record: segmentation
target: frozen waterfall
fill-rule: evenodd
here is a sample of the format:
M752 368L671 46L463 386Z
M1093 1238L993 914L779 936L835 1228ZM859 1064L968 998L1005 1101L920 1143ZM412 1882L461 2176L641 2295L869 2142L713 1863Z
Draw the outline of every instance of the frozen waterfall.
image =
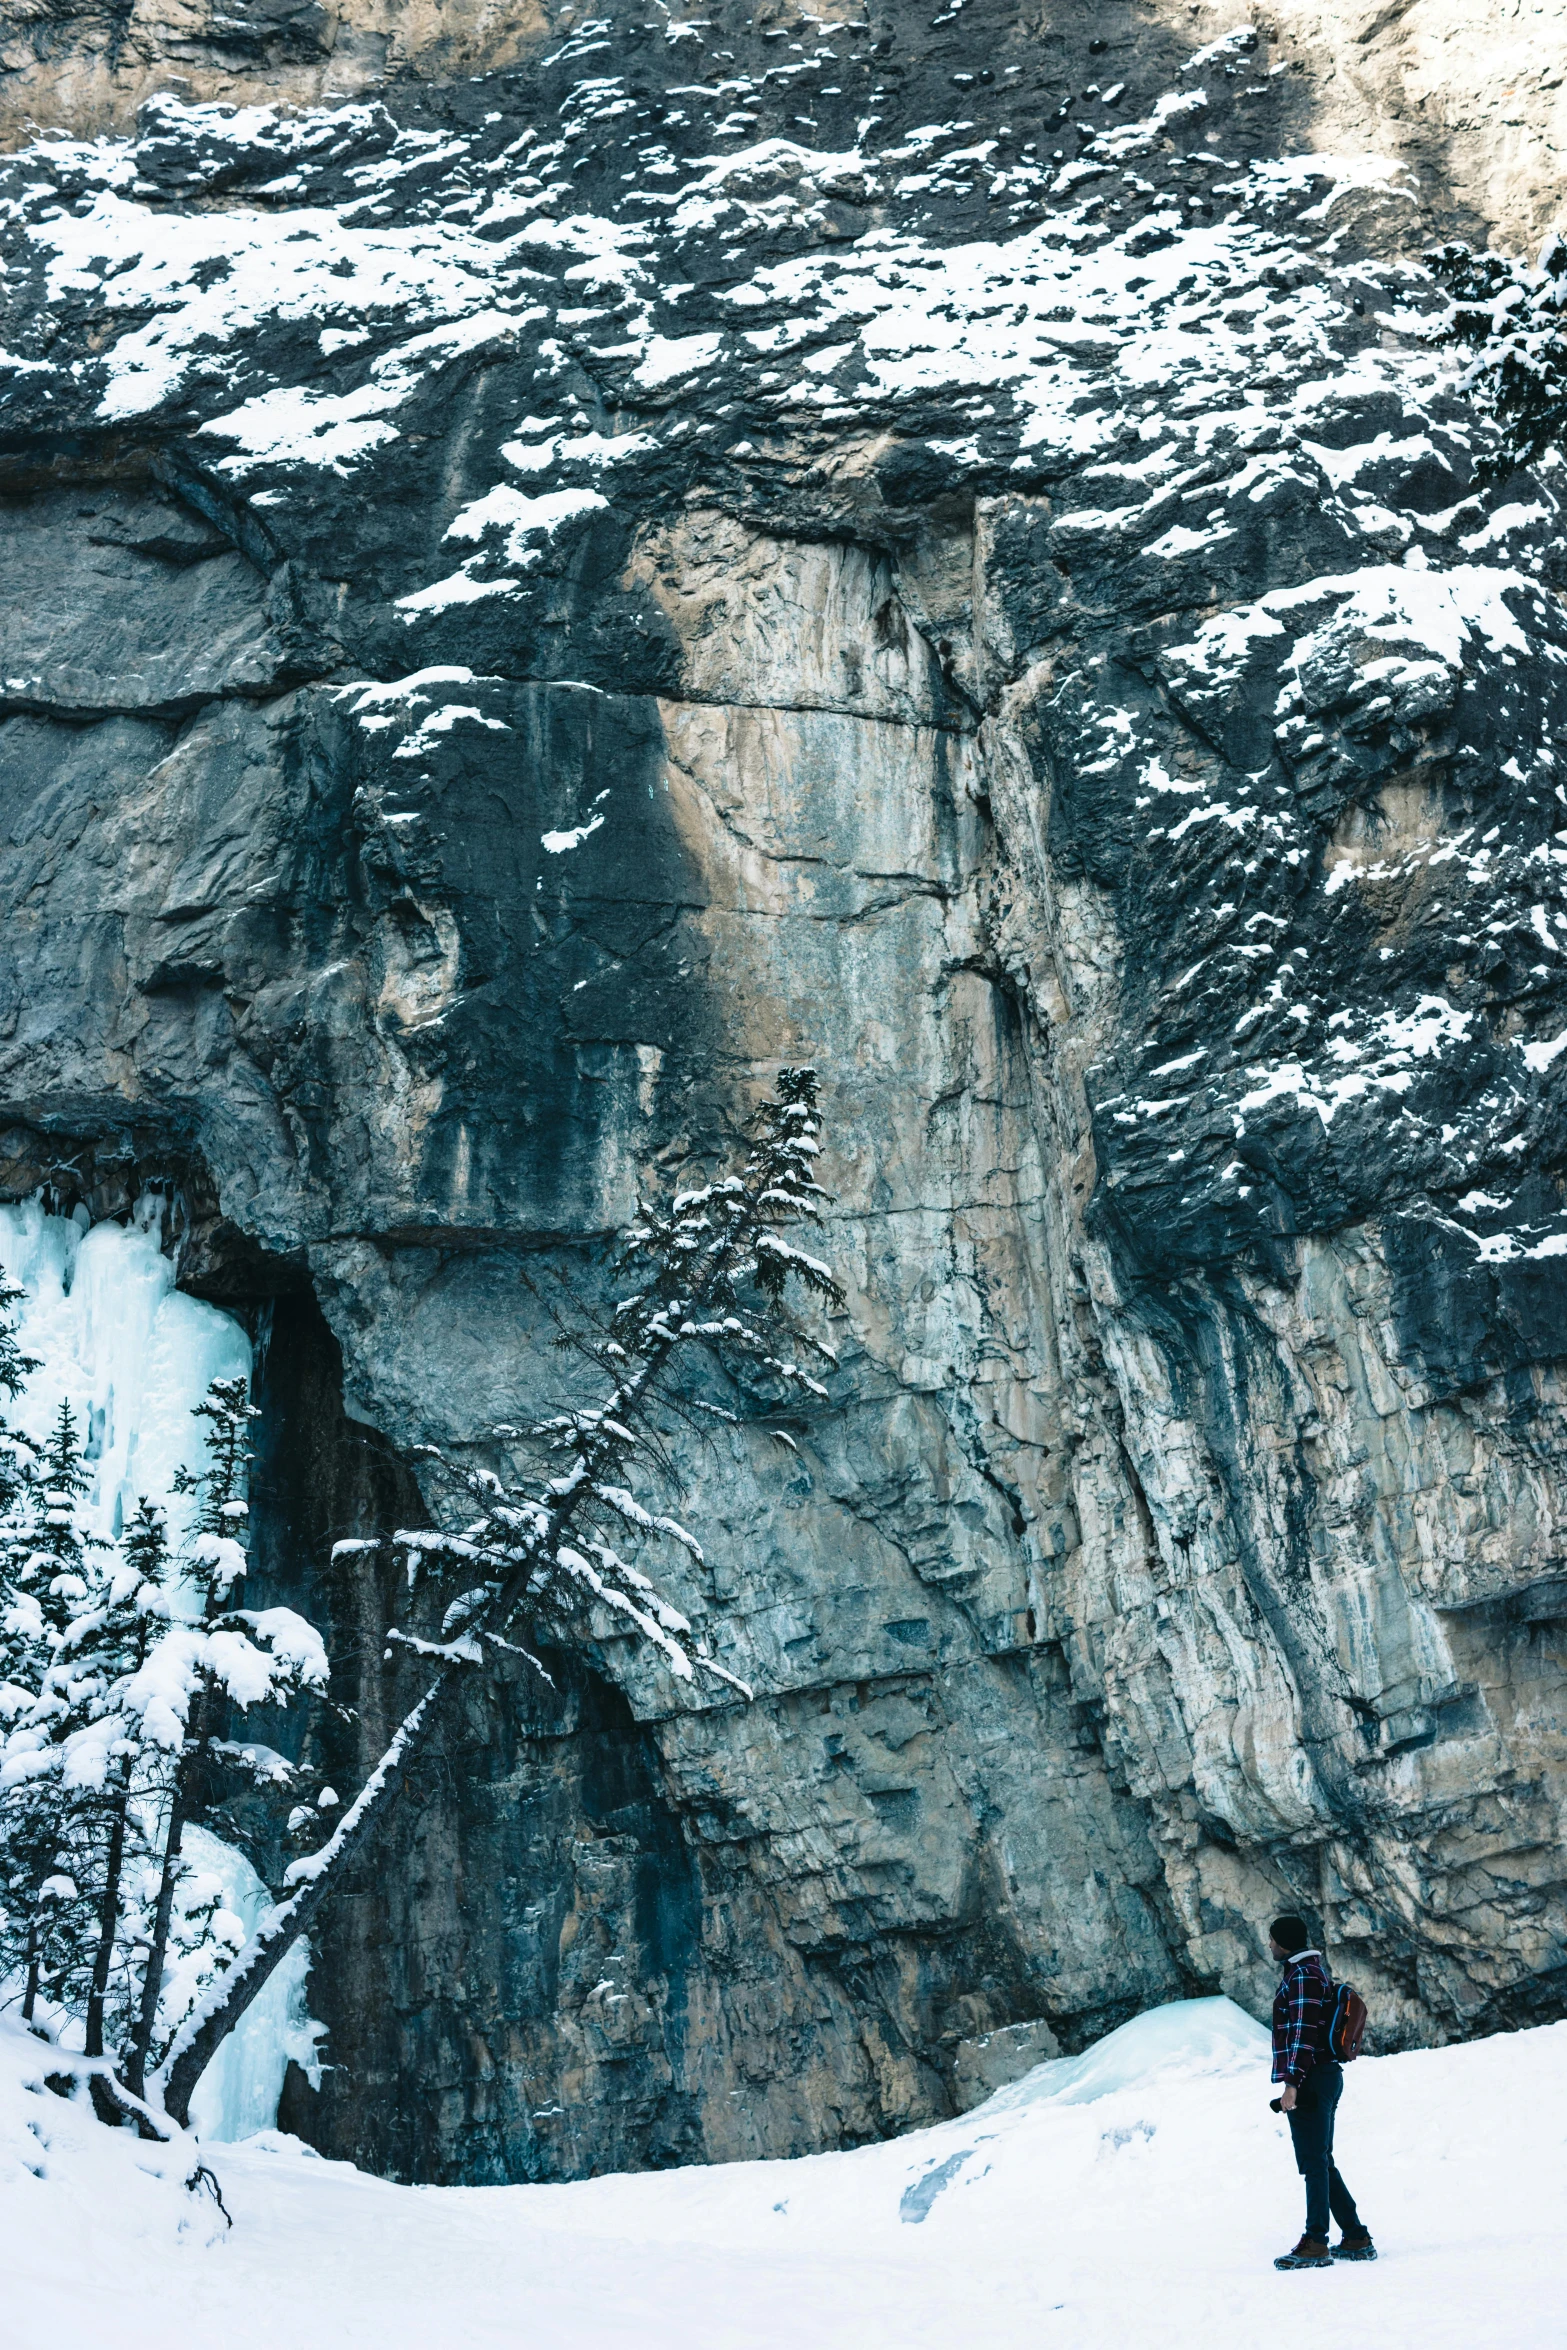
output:
M164 1506L174 1550L179 1551L197 1503L172 1491L177 1468L205 1466L204 1432L191 1413L216 1377L249 1376L252 1348L234 1317L175 1288L175 1266L160 1247L162 1201L145 1197L126 1225L107 1220L91 1227L83 1207L70 1216L49 1215L38 1200L0 1207L0 1265L25 1291L16 1316L20 1344L39 1364L12 1408L12 1421L36 1444L46 1439L63 1399L70 1399L81 1423L90 1486L83 1511L95 1533L116 1538L143 1494ZM273 2126L288 2059L313 2063L315 2034L304 1999L309 1946L300 1944L256 2001L201 2082L192 2117L204 2136L228 2141ZM250 1929L268 1900L262 1882L243 1854L204 1830L190 1830L184 1847L192 1865L223 1882L225 1903Z
M162 1201L145 1199L127 1226L109 1220L89 1229L84 1207L68 1217L49 1215L36 1200L0 1209L0 1264L24 1289L17 1326L24 1351L41 1361L13 1410L13 1419L35 1444L46 1440L62 1400L68 1399L80 1417L91 1489L86 1506L94 1533L116 1538L142 1492L166 1506L171 1544L178 1550L191 1522L195 1501L171 1492L176 1468L205 1464L202 1430L190 1415L214 1377L249 1375L251 1351L245 1332L229 1314L176 1290L174 1265L160 1247Z

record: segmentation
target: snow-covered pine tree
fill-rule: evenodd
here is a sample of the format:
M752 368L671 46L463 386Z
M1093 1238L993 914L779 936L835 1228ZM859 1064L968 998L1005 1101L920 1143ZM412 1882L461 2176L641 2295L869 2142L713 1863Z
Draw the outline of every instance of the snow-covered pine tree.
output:
M325 1687L325 1656L315 1630L290 1610L243 1611L230 1602L244 1571L246 1436L255 1414L243 1380L216 1381L195 1414L208 1428L208 1468L176 1483L201 1497L184 1582L198 1581L202 1616L192 1622L181 1605L162 1511L143 1498L117 1545L87 1535L80 1513L88 1485L76 1414L65 1402L39 1459L0 1419L0 1463L14 1462L0 1517L0 1664L5 1665L0 1723L0 1977L20 1977L28 2021L44 1999L83 2028L85 2057L99 2060L117 2039L128 2047L127 2075L137 2083L208 1978L244 1938L215 1881L198 1883L180 1863L181 1832L199 1803L206 1749L223 1707L286 1699L302 1687ZM12 1395L35 1366L17 1350L12 1323L18 1292L0 1288L0 1390ZM127 2109L115 2080L93 2073L94 2100L107 2119ZM170 1976L179 1983L175 2014L165 2013Z
M33 1583L38 1553L32 1489L33 1454L11 1423L8 1410L38 1362L22 1353L14 1328L24 1291L6 1275L0 1275L0 1524L0 1764L11 1727L34 1706L49 1651L47 1629ZM0 1979L31 1971L28 1963L37 1931L36 1910L39 1890L48 1873L48 1856L35 1849L46 1823L33 1806L0 1790Z
M208 1580L207 1611L223 1604L249 1568L244 1545L250 1513L247 1493L249 1470L254 1457L247 1443L254 1423L261 1417L260 1409L249 1401L248 1382L242 1377L215 1378L192 1416L205 1423L209 1465L203 1472L177 1471L174 1481L175 1492L200 1496L191 1557Z
M140 1991L126 2046L123 2077L134 2096L144 2096L147 2073L159 2054L160 2008L168 1982L171 1949L179 1938L178 1894L185 1871L182 1857L185 1831L207 1801L212 1749L227 1705L286 1701L304 1689L325 1690L328 1665L316 1629L291 1609L236 1609L232 1597L249 1568L242 1536L248 1523L249 1432L259 1415L243 1378L214 1379L195 1415L207 1428L208 1466L199 1473L180 1472L175 1489L201 1497L189 1556L191 1573L201 1592L200 1622L171 1621L129 1686L130 1701L141 1709L145 1739L165 1751L167 1790L157 1888L147 1928ZM185 1944L200 1930L200 1920L185 1920Z
M22 1353L15 1327L24 1289L0 1272L0 1732L33 1702L47 1651L43 1618L36 1594L27 1588L35 1578L38 1561L34 1500L36 1457L32 1447L11 1424L8 1411L39 1361Z
M24 1582L35 1586L44 1619L54 1633L62 1633L77 1607L87 1596L91 1563L89 1554L105 1547L99 1538L86 1535L80 1521L81 1505L90 1487L76 1415L68 1398L62 1398L51 1433L37 1464L36 1552L21 1571Z
M114 1974L126 1972L119 1944L127 1871L145 1860L150 1850L144 1819L157 1794L161 1750L148 1747L143 1716L129 1700L157 1632L168 1619L171 1560L163 1513L143 1496L125 1530L118 1559L95 1594L98 1604L69 1627L52 1668L52 1677L69 1682L79 1726L66 1740L61 1776L90 1806L97 1927L85 2006L84 2054L93 2058L105 2054L105 2022Z
M0 1756L0 1834L4 1835L8 1926L13 1945L0 1954L24 1973L23 2017L31 2023L41 1994L64 2004L80 1991L94 1908L86 1861L88 1829L83 1805L63 1798L59 1776L70 1706L53 1677L58 1648L72 1622L89 1604L103 1543L83 1530L80 1506L89 1488L77 1419L68 1399L62 1399L50 1436L22 1493L9 1617L27 1648L31 1703L15 1711Z
M0 1832L18 1905L30 1870L36 1886L25 2011L31 2017L41 1981L54 2002L85 2017L85 2054L104 2053L104 2018L127 1865L143 1842L135 1800L155 1792L138 1763L143 1743L140 1712L127 1701L127 1687L145 1663L153 1633L167 1617L168 1544L160 1512L142 1501L119 1548L84 1534L78 1508L88 1485L73 1411L64 1402L30 1491L31 1511L17 1513L17 1551L25 1552L11 1617L28 1651L27 1686L18 1686L0 1762Z
M741 1358L775 1390L827 1391L803 1363L836 1360L825 1341L798 1328L783 1309L791 1280L828 1307L842 1301L829 1267L785 1237L787 1228L817 1219L828 1196L817 1180L820 1124L814 1071L785 1068L757 1119L741 1171L676 1197L666 1209L644 1208L623 1239L617 1270L625 1288L600 1339L578 1335L605 1382L599 1402L544 1422L538 1430L556 1465L517 1485L486 1469L452 1473L474 1515L458 1532L401 1531L392 1537L418 1571L456 1584L438 1641L404 1640L430 1664L429 1683L326 1844L287 1871L292 1889L265 1919L177 2036L160 2077L166 2111L183 2123L197 2082L217 2049L383 1824L457 1683L496 1654L530 1653L517 1636L520 1618L540 1619L559 1637L630 1634L645 1642L679 1680L705 1671L751 1694L699 1641L687 1647L690 1625L648 1574L623 1552L665 1541L700 1559L696 1538L631 1492L675 1360L694 1349Z
M0 1407L0 1522L4 1521L22 1496L33 1461L33 1449L10 1423L7 1413L34 1370L40 1368L39 1359L24 1354L17 1338L16 1324L25 1289L0 1269L0 1395L5 1401ZM4 1600L6 1585L0 1580L0 1606ZM4 1563L0 1559L0 1576L5 1575Z
M132 1694L156 1633L168 1614L168 1544L160 1513L143 1501L133 1517L122 1545L83 1556L86 1587L50 1652L33 1706L16 1725L0 1764L0 1800L21 1828L33 1814L47 1820L54 1843L53 1874L74 1886L74 1899L50 1904L41 1939L51 2000L83 2023L85 2056L105 2055L105 2017L116 1976L123 1985L129 1956L119 1941L127 1871L145 1862L149 1849L145 1824L157 1795L157 1748L149 1774L143 1718ZM94 2098L104 2119L116 2119L118 2107L104 2080L93 2078Z

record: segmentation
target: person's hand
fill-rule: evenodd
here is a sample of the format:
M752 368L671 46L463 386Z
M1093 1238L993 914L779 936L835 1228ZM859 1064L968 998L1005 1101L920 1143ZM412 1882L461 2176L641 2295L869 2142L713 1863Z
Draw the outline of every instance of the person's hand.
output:
M1288 2113L1296 2108L1298 2091L1294 2083L1288 2083L1283 2088L1280 2099L1280 2112Z

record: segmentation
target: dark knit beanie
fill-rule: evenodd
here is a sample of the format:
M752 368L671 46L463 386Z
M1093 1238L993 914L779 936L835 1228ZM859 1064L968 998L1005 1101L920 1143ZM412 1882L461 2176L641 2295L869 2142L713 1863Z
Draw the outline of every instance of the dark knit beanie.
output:
M1312 1936L1304 1919L1294 1914L1286 1914L1273 1920L1269 1930L1272 1941L1290 1957L1311 1946Z

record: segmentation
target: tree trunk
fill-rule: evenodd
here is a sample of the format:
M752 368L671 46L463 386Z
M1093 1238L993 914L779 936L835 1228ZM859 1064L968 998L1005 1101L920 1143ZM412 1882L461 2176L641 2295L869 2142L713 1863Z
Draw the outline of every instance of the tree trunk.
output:
M34 2017L40 1984L40 1936L36 1906L28 1931L25 1987L22 2015L24 2023L31 2024Z
M121 1891L132 1763L127 1755L121 1765L121 1789L112 1806L110 1835L99 1915L99 1933L86 2011L84 2053L91 2058L104 2054L103 2034L104 2014L115 1939L121 1910Z
M309 1871L297 1892L269 1912L232 1966L209 1989L177 2034L161 2072L163 2110L182 2127L187 2124L191 2096L207 2065L301 1935L305 1933L351 1859L371 1843L400 1793L408 1768L435 1726L443 1701L463 1667L455 1662L444 1667L400 1726L379 1764L325 1846L303 1866Z
M125 2083L135 2097L145 2097L147 2067L153 2042L171 1924L173 1899L179 1876L183 1831L188 1812L190 1783L194 1758L189 1748L181 1756L176 1768L152 1938L147 1956L137 2020L125 2063Z

